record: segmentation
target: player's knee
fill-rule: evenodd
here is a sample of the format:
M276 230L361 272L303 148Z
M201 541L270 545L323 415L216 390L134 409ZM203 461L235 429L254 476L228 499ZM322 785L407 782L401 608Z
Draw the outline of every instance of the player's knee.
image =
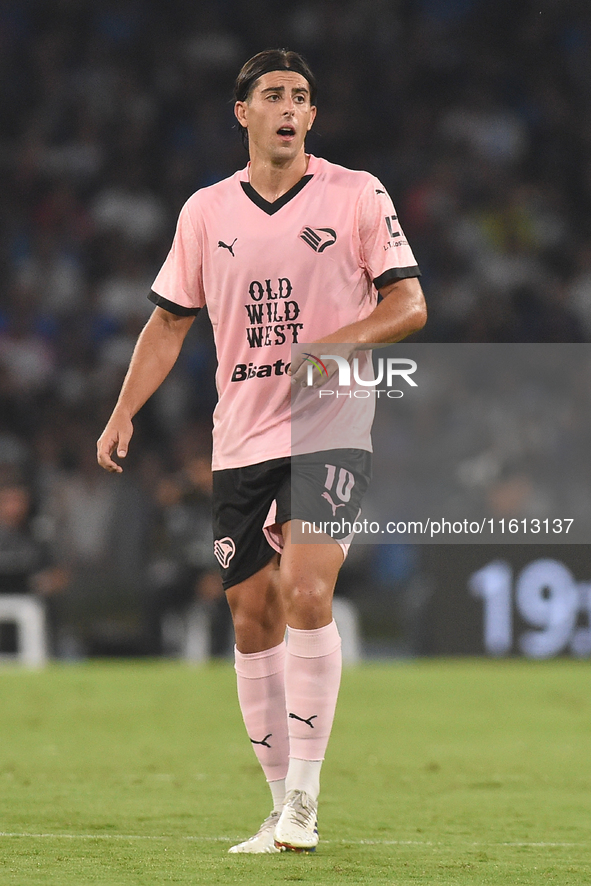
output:
M244 653L259 652L278 645L282 641L285 629L285 622L283 612L277 613L273 611L249 611L232 612L235 637L237 648Z
M277 606L270 605L268 601L258 600L232 600L230 604L235 633L250 634L271 630L282 616L282 612L278 610Z
M304 579L288 586L285 590L284 596L287 608L293 612L312 612L323 609L330 604L331 592L322 582L311 579Z
M257 608L242 606L231 607L232 616L234 627L236 632L247 633L259 630L264 627L266 620L265 613Z

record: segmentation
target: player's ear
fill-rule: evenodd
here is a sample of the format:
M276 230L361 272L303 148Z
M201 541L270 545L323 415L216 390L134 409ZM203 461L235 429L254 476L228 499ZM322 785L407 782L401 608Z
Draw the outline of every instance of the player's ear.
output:
M246 103L241 101L236 101L234 108L234 112L237 119L239 123L242 127L246 128Z
M311 129L314 122L316 116L317 110L316 106L311 106L311 111L310 118L307 129L308 131Z

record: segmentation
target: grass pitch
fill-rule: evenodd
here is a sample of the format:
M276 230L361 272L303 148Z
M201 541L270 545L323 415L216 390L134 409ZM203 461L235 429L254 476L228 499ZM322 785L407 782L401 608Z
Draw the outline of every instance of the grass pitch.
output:
M240 719L232 667L228 664L194 668L175 663L147 662L54 666L38 674L9 668L0 671L0 884L57 886L151 886L155 884L370 884L498 885L591 883L591 671L585 662L435 661L364 666L345 671L335 726L324 771L320 811L321 843L315 855L228 856L227 847L254 832L269 810L269 796Z

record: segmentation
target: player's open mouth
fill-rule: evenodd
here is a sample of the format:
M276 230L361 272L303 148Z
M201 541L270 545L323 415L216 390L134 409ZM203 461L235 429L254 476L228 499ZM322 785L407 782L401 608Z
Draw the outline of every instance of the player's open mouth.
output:
M295 135L295 128L291 126L284 126L277 130L277 134L282 138L287 138L292 139Z

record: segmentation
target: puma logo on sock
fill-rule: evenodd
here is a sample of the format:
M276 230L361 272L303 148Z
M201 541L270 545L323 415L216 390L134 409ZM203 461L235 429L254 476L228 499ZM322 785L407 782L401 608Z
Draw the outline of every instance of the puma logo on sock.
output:
M289 718L295 719L299 721L303 722L310 726L313 730L314 724L310 721L317 718L318 715L313 715L306 719L302 718L295 714L290 712L289 714Z
M250 741L254 744L262 745L268 748L271 748L271 746L268 742L268 740L272 735L272 733L268 733L263 739L263 740L258 741L251 738Z

